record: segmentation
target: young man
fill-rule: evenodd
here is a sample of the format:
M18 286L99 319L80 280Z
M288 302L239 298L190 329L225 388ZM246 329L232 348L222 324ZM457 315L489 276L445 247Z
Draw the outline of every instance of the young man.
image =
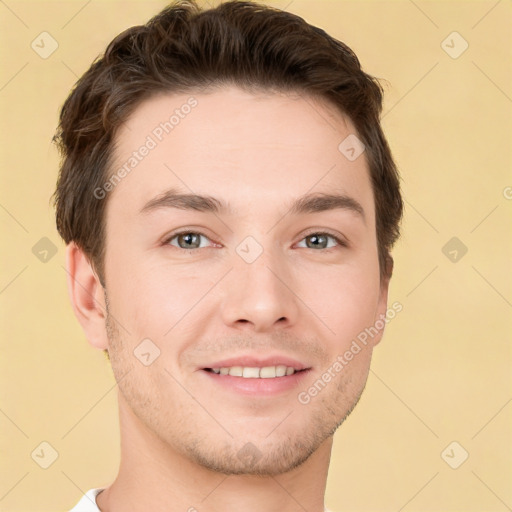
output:
M390 250L398 236L402 205L397 171L379 122L382 98L378 82L363 72L351 49L294 15L253 2L227 2L204 12L191 2L179 2L162 11L145 26L134 27L120 34L80 80L62 108L57 138L63 157L56 193L57 227L67 245L68 286L74 311L92 346L107 351L118 386L122 454L118 477L109 487L89 490L73 511L210 511L219 510L323 512L324 494L334 432L354 408L364 388L374 347L382 337L392 265ZM373 336L360 336L370 328Z

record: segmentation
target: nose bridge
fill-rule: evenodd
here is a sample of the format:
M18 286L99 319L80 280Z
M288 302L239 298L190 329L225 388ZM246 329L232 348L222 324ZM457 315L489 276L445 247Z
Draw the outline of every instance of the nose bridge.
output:
M271 246L271 237L267 237L265 241L259 242L252 236L248 236L237 246L235 251L237 256L234 260L234 271L241 276L243 276L246 283L250 282L252 286L261 286L265 288L277 288L278 284L282 285L274 273L285 272L286 266L283 260L284 255L279 253L280 249L276 246Z
M287 270L286 256L282 253L277 245L272 245L272 236L260 237L261 242L252 236L247 236L235 249L233 256L233 269L230 273L229 281L226 285L226 292L224 296L223 311L224 322L232 326L244 324L250 324L258 331L268 329L278 322L284 326L295 322L298 314L296 298L290 289L290 274Z

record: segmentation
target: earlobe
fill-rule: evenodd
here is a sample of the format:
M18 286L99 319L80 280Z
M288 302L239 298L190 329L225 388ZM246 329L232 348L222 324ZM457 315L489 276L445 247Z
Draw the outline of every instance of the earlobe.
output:
M83 329L90 344L99 349L108 349L108 338L106 330L106 308L103 288L91 264L83 252L75 243L71 242L66 249L66 263L68 292L74 312Z

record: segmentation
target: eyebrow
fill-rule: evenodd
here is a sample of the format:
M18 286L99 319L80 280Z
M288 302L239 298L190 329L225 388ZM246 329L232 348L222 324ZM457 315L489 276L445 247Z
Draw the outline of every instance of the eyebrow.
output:
M186 210L194 210L203 212L220 213L233 213L229 205L214 197L189 193L181 193L176 189L170 189L147 202L140 211L143 215L159 209L168 208L174 208ZM346 210L356 213L365 222L365 213L363 207L358 201L351 197L343 194L311 193L303 196L295 200L289 208L289 213L296 215L321 212L337 209Z

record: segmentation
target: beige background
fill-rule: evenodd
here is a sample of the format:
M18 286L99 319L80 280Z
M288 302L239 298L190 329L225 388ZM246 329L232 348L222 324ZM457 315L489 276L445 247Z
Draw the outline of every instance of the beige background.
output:
M512 186L511 165L511 1L325 1L287 0L270 3L304 17L354 48L367 72L387 80L384 126L402 174L407 209L402 238L395 251L396 269L389 302L401 301L404 310L388 325L386 335L376 350L366 391L354 413L336 434L326 498L327 507L341 511L512 511L512 451L511 320L512 316L511 241ZM51 142L59 108L76 80L115 35L128 26L143 23L166 4L162 1L101 1L32 2L0 0L1 73L0 78L1 167L0 212L2 261L0 279L1 330L0 405L0 511L53 511L70 509L87 489L108 485L116 475L119 452L115 382L103 354L89 347L68 302L64 266L64 247L55 229L49 199L55 184L58 156ZM46 30L60 45L48 59L41 58L30 46ZM45 440L59 455L47 470L35 463L49 461L50 449L38 446ZM38 242L45 236L59 249L55 255L48 251L48 241ZM457 470L449 467L461 461L465 450L470 456ZM442 249L453 236L455 245ZM465 40L470 46L460 56ZM469 249L462 257L461 243Z

